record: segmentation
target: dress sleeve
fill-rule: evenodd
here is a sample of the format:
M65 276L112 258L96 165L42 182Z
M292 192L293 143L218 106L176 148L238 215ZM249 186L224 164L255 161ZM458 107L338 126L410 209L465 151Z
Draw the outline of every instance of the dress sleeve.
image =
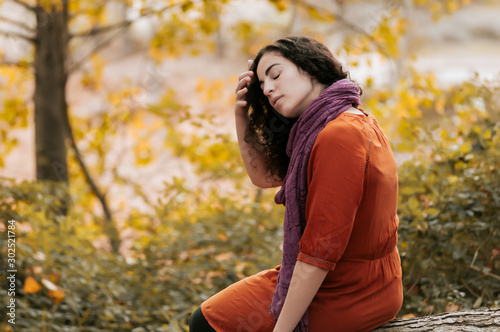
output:
M354 221L363 193L363 184L368 142L361 128L351 125L342 121L338 124L334 121L320 132L311 153L308 169L308 193L306 203L306 218L307 224L299 245L300 250L298 260L332 271L346 249L352 230Z

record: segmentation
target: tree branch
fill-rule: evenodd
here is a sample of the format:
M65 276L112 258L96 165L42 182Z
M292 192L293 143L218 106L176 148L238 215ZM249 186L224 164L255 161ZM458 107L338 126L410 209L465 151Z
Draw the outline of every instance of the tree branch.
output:
M17 27L21 28L34 33L34 28L31 27L24 23L7 17L1 16L0 15L0 20L13 25Z
M337 15L328 9L320 6L311 4L304 0L297 0L297 4L300 5L304 6L304 7L313 9L318 12L324 13L326 17L327 16L330 16L334 19L338 21L347 27L368 37L369 37L369 34L360 27L353 23L347 20L341 16Z
M298 0L298 4L300 4L304 6L326 14L327 15L332 17L346 27L350 28L351 30L364 36L370 40L379 50L379 52L385 56L388 56L386 51L385 53L379 46L377 42L372 35L367 32L359 26L349 21L343 17L338 15L327 9L316 5L311 4L304 0Z
M470 268L481 273L481 274L494 278L498 280L500 280L500 276L486 271L482 268L480 268L474 265L470 265L469 268Z
M472 260L469 266L469 268L470 268L483 274L484 275L489 276L498 280L500 280L500 276L489 272L484 270L483 268L478 267L474 265L479 252L479 251L484 244L490 239L491 235L491 233L478 247L476 250Z
M32 65L31 63L27 63L8 61L0 61L0 66L8 66L17 67L21 69L28 69L33 66Z
M125 28L132 24L133 22L134 21L130 21L126 20L128 21L124 21L106 26L100 27L94 27L90 29L87 31L70 34L69 38L75 38L92 36L111 31L117 29L121 28Z
M85 32L74 33L69 37L80 37L96 35L104 32L119 29L116 34L114 34L104 41L98 45L85 56L82 58L75 64L68 69L68 75L80 68L88 59L93 54L105 47L115 39L121 32L121 30L124 30L136 21L127 21L129 20L99 28L93 28ZM181 7L183 4L174 4L170 5L167 5L157 10L146 10L140 14L138 18L142 18L157 14L159 14L176 7Z
M94 27L86 31L79 32L70 34L70 38L76 38L83 37L92 36L111 31L116 29L123 28L130 26L134 21L125 20L117 23L101 27ZM156 14L161 13L165 11L173 8L182 6L182 4L175 4L173 5L169 5L157 10L151 10L145 11L139 15L138 19L139 18L147 17Z
M166 11L167 10L172 9L176 7L181 7L185 4L179 3L179 4L175 4L167 5L165 7L155 10L146 10L138 16L141 17L147 17L153 15L162 13ZM200 2L202 1L197 1Z
M121 32L122 31L116 31L118 32L109 37L98 45L82 58L75 64L69 68L68 69L68 75L69 75L81 67L91 56L93 54L105 47L115 39ZM119 30L124 29L128 27L127 25Z
M84 174L86 180L90 187L92 191L96 196L102 205L106 220L105 226L106 232L110 239L112 249L114 253L117 253L120 245L119 234L117 229L113 222L112 217L111 211L106 201L105 194L102 193L93 179L90 173L87 168L80 152L77 146L76 142L71 125L69 119L67 112L64 117L64 120L69 140L70 140L71 146L75 154L75 157L80 167Z
M36 8L34 6L30 6L30 5L21 0L9 0L11 1L22 6L28 10L34 12L36 12Z
M8 38L19 38L33 43L37 40L33 37L28 36L20 33L15 32L5 31L0 30L0 36L4 36Z

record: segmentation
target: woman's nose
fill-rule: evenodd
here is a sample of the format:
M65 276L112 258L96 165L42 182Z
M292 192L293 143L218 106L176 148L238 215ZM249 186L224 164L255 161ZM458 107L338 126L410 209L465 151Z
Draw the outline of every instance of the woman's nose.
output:
M274 89L273 85L267 82L264 83L263 92L265 96L269 96L274 90Z

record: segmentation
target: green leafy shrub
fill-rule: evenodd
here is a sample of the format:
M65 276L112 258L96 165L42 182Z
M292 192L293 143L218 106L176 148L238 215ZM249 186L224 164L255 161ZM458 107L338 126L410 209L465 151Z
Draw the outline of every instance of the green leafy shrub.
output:
M423 140L415 158L405 163L399 168L400 190L399 204L400 220L399 246L402 257L404 282L406 291L402 313L424 314L499 305L500 301L500 188L500 124L495 119L499 104L490 90L483 87L473 89L469 84L455 94L455 98L462 97L456 115L451 117L454 126L447 126L446 120L442 119L440 125L422 135ZM479 100L488 103L491 112L485 112L477 107Z
M187 190L180 180L165 188L171 199L155 206L156 214L150 215L132 214L128 224L141 233L126 258L98 250L84 233L89 229L70 213L66 216L55 214L51 208L65 202L66 190L55 185L26 182L18 184L5 180L0 187L2 209L1 222L5 225L12 219L16 220L16 265L18 272L16 279L16 331L63 331L70 327L83 331L155 331L187 331L187 319L193 309L209 296L243 277L280 263L281 253L277 244L281 236L280 220L282 211L268 208L258 202L260 191L243 201L220 197L215 190L208 194ZM6 267L6 227L1 229L1 265ZM1 298L7 298L5 270L1 270ZM30 290L27 286L27 278L32 278L41 289ZM0 310L3 326L7 326L6 306L1 306ZM149 220L147 227L140 228L145 216Z

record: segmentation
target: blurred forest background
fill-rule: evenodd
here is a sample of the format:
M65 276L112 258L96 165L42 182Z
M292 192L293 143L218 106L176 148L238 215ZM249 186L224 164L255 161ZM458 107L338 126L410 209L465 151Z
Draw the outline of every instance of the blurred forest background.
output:
M203 300L237 280L280 263L283 209L273 203L274 190L255 189L247 178L238 152L233 121L234 91L238 75L246 69L247 63L265 43L290 34L307 34L325 42L365 89L361 108L375 116L392 143L399 167L399 247L402 259L405 297L400 317L422 316L440 312L500 306L500 20L500 0L147 0L0 0L0 289L0 330L10 331L187 331L187 317ZM7 324L7 233L10 220L16 220L16 325Z

